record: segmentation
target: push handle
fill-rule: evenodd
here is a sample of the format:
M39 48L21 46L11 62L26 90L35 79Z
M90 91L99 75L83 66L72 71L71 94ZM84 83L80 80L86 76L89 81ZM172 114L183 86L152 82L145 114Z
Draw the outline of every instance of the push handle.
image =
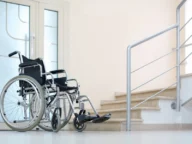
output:
M7 56L11 57L19 52L17 51L15 51L11 53Z

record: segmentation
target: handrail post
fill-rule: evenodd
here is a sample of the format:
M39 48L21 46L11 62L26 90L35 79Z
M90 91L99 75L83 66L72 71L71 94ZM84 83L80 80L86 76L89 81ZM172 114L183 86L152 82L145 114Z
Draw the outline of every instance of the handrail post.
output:
M185 0L184 1L183 0L177 8L176 13L177 28L176 29L176 50L177 48L176 55L176 66L177 64L176 75L177 82L176 91L176 110L179 111L180 111L180 9L182 5L187 1Z
M126 96L127 102L127 112L126 125L126 129L127 131L131 131L131 47L133 46L128 46L127 49L127 65L126 63L127 71L127 98Z
M180 103L180 47L181 49L180 44L180 9L187 0L182 0L182 1L178 6L176 12L176 16L177 26L176 31L177 29L176 40L177 44L176 45L177 52L176 53L176 61L177 69L176 73L177 77L177 84L176 91L177 95L176 99L177 97L176 102L176 110L179 111L180 111L181 104Z

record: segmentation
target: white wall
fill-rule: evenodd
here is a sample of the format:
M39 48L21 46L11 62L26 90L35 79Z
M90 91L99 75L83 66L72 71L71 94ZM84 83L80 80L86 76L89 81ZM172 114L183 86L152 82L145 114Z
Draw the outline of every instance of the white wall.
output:
M77 78L81 85L81 92L90 96L98 108L99 106L100 100L113 99L114 92L126 92L126 47L134 42L135 42L162 30L175 23L175 11L178 0L172 0L126 0L71 0L65 2L65 13L69 21L66 21L69 29L68 33L69 39L67 49L65 46L65 51L67 51L67 56L65 64L70 76ZM132 70L170 51L175 45L175 31L164 35L133 50L132 64ZM155 76L174 65L175 56L171 55L165 59L160 61L154 65L144 69L140 72L134 74L132 81L134 87ZM172 71L149 85L142 89L152 89L167 86L175 80L175 72Z
M180 92L181 98L181 102L183 103L190 99L191 97L192 99L192 91L191 87L192 83L192 75L190 74L186 75L185 76L181 78L181 94ZM192 102L190 102L191 103L192 105Z
M176 110L171 109L171 105L173 101L174 100L161 100L160 99L159 104L160 111L155 111L143 110L142 113L142 118L145 124L175 124L175 123L179 124L179 123L183 124L187 124L192 123L192 101L181 107L181 111L180 112L174 111ZM180 91L181 99L181 104L185 102L190 98L192 98L192 91L191 87L192 83L192 75L186 75L182 77L181 78L181 93Z
M160 111L155 111L143 110L141 114L142 119L144 124L191 124L192 122L192 109L191 105L190 107L184 106L186 107L182 107L180 112L174 111L176 110L171 109L171 106L172 100L160 100L159 103Z
M146 110L142 111L142 118L145 124L180 124L191 124L192 122L192 101L181 107L181 111L180 112L174 111L176 110L171 109L171 105L173 101L174 100L161 100L160 99L159 104L160 111L152 111ZM181 77L181 90L180 94L181 98L181 104L185 102L190 98L192 98L192 91L191 87L192 83L192 75L190 74Z

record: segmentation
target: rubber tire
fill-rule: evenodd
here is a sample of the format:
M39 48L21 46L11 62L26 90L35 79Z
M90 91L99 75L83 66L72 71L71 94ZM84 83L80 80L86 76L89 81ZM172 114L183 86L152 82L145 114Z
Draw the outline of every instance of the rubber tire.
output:
M75 124L77 120L76 116L73 120L73 125L76 131L81 132L82 132L86 129L87 125L87 123L83 123L83 128L80 129L76 128Z
M58 125L56 129L53 129L54 132L58 132L60 130L61 126L61 119L59 114L56 114L57 119L58 123ZM52 116L52 120L53 122L53 118ZM52 122L51 121L51 123L52 123Z
M45 104L43 92L42 87L35 79L29 76L23 75L19 75L21 76L17 76L13 78L9 81L6 84L3 89L1 93L0 102L0 112L3 119L7 126L11 128L12 130L22 132L29 131L31 130L39 124L40 120L41 120L44 113L45 108ZM13 81L18 80L16 79L20 80L18 79L25 79L29 81L36 86L37 89L39 93L39 95L41 102L42 107L41 107L38 118L31 126L23 129L20 129L13 127L6 122L8 121L5 121L3 117L5 116L3 116L2 105L3 101L2 97L3 99L3 94L5 94L5 92L4 92L7 88L12 82Z
M70 109L70 111L68 115L67 122L66 120L63 124L61 121L61 128L59 130L63 128L66 124L68 124L70 120L73 113L72 109ZM47 127L40 123L38 126L39 127L44 130L47 131L53 132L51 131L53 131L51 127Z
M58 131L64 127L64 126L68 124L72 116L73 112L72 108L70 107L69 113L68 114L67 119L63 124L61 121L61 127ZM53 131L51 127L47 127L40 123L39 124L38 126L42 129L46 131L48 131L52 132ZM70 95L70 97L72 101L73 104L73 101L71 97Z

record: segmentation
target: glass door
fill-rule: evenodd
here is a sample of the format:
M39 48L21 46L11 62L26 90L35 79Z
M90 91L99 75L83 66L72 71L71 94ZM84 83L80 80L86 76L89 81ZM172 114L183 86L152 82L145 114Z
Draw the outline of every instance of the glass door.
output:
M44 12L44 48L43 50L44 54L44 59L46 70L49 71L58 69L58 11L56 11L45 9Z
M0 75L1 79L0 84L0 92L6 83L12 78L18 75L18 66L20 62L17 55L11 58L8 57L8 54L14 51L20 51L22 55L24 55L28 57L33 57L35 45L33 40L34 40L35 27L36 26L32 24L35 23L35 15L33 12L35 9L35 4L34 2L19 0L8 0L4 1L0 1L0 55L0 64L1 68ZM3 122L1 116L0 117L0 131L1 129L5 129L7 128Z
M44 48L43 49L39 49L39 56L43 58L45 65L46 71L55 70L61 68L59 69L63 69L63 44L64 43L62 39L63 39L63 21L64 17L63 13L63 9L62 7L55 4L53 7L53 5L45 4L40 4L40 34L42 37L40 38L44 41L40 42L40 47Z
M40 33L41 39L44 41L41 41L39 47L41 47L44 49L39 49L39 56L43 58L45 66L46 71L49 71L59 69L64 69L64 16L63 7L56 4L54 5L45 4L41 4L40 7ZM61 99L58 103L57 101L57 106L59 106L62 108L62 112L64 112L61 117L63 121L66 117L66 115L69 110L69 103L67 99ZM54 77L59 77L58 75L54 75Z
M24 55L31 58L35 58L39 57L43 59L45 63L46 71L60 69L64 67L64 39L64 21L63 6L61 3L60 5L55 2L45 2L37 0L38 1L14 0L5 0L0 2L0 63L1 68L0 75L1 79L0 84L0 92L5 84L12 78L18 75L18 70L19 60L17 55L11 58L8 57L8 54L14 51L20 51ZM7 129L0 115L0 130Z

